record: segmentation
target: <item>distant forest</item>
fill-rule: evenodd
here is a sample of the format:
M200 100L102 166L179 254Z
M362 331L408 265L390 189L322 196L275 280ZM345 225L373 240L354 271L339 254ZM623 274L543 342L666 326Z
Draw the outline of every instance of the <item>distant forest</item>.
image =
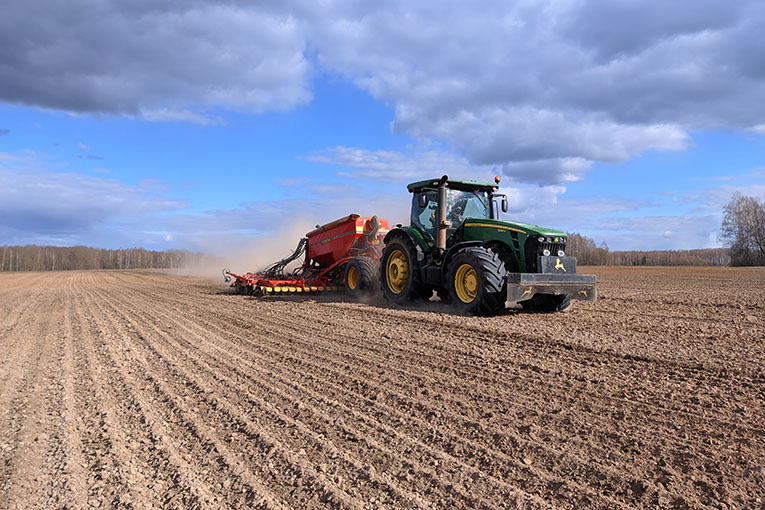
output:
M153 251L137 248L110 250L83 246L65 247L29 245L25 246L0 246L0 271L44 271L67 270L116 269L147 269L152 268L161 269L178 268L209 260L211 256L201 253L181 250Z
M603 243L599 246L591 239L577 233L568 235L567 254L577 257L578 265L595 265L638 266L642 265L655 266L723 266L732 264L729 249L723 248L684 250L638 251L610 251L607 245Z
M82 246L66 247L28 245L26 246L0 246L0 271L41 271L107 269L162 269L177 268L209 262L213 257L203 253L180 250L153 251L137 248L110 250ZM731 261L729 250L724 248L687 250L651 251L610 251L604 242L599 247L592 239L575 233L568 236L567 254L577 257L578 265L651 266L717 266L730 265Z

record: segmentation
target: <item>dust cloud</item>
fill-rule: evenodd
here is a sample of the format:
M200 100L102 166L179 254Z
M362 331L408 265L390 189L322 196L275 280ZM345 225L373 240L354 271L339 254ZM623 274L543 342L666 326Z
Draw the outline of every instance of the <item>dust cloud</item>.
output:
M364 217L374 215L388 220L391 227L408 217L410 197L406 195L397 196L381 195L372 200L364 195L349 197L341 203L337 202L327 202L322 209L311 208L301 211L299 215L279 225L275 225L273 230L258 236L249 236L240 234L218 235L194 240L200 250L213 255L200 262L190 264L176 272L181 275L203 277L224 285L222 271L225 267L238 274L259 271L271 264L290 255L298 245L299 240L319 224L325 224L348 215L352 212ZM302 256L298 261L292 263L286 270L291 270L303 262Z
M207 247L205 251L216 255L201 262L191 264L178 270L177 274L206 278L224 284L222 271L225 267L235 273L242 274L261 270L273 263L292 254L296 248L300 240L308 232L315 228L315 224L307 219L296 220L274 232L255 237L236 236L227 238L224 242L219 239L208 240L202 244ZM302 257L287 267L288 271L302 264Z

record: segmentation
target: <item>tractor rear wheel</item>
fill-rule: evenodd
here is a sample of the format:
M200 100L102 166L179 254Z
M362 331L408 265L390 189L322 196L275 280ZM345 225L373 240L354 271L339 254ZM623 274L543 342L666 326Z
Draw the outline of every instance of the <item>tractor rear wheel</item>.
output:
M375 293L379 287L379 263L370 257L360 256L353 258L347 263L345 273L345 289L347 294L352 298L358 300L364 299L369 297Z
M571 295L569 294L562 295L544 294L535 294L531 299L519 302L525 311L548 313L559 312L565 311L571 307Z
M422 283L416 259L416 250L411 240L403 237L396 237L387 242L381 258L381 286L385 299L396 304L404 304L414 301L419 301L427 299L432 295L432 290Z
M493 315L504 309L506 298L506 277L507 273L503 263L497 254L483 247L471 247L460 250L449 262L447 284L450 304L463 313L475 315Z

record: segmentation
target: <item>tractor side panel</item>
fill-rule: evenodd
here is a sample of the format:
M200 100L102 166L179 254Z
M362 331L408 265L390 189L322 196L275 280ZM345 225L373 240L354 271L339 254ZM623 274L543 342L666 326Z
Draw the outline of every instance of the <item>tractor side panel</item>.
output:
M524 246L527 238L527 234L519 229L510 228L505 226L488 223L466 222L464 226L464 231L463 236L465 241L480 241L484 245L494 245L500 252L500 256L505 264L509 271L518 272L526 272L525 253Z

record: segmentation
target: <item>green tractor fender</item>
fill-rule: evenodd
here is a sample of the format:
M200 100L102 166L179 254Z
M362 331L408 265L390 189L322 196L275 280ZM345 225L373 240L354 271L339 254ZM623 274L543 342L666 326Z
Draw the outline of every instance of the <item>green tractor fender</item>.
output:
M423 274L422 267L424 265L425 255L431 248L422 233L410 227L404 227L400 226L390 230L383 239L384 246L392 240L398 238L409 240L416 251L416 269L423 280L425 275ZM381 266L381 271L384 270Z
M523 253L519 243L519 248L514 248L502 239L495 239L482 244L487 248L497 253L505 265L508 272L521 272L522 260Z
M384 243L388 243L390 239L399 236L404 236L410 240L414 245L414 246L419 248L418 252L426 253L431 249L429 246L427 241L419 231L410 227L397 227L390 230L384 237ZM421 260L419 255L417 259Z
M456 243L449 247L444 255L441 266L442 276L443 276L442 281L445 281L448 268L451 258L462 249L469 247L478 247L483 245L482 241L474 240L472 241L464 241Z

